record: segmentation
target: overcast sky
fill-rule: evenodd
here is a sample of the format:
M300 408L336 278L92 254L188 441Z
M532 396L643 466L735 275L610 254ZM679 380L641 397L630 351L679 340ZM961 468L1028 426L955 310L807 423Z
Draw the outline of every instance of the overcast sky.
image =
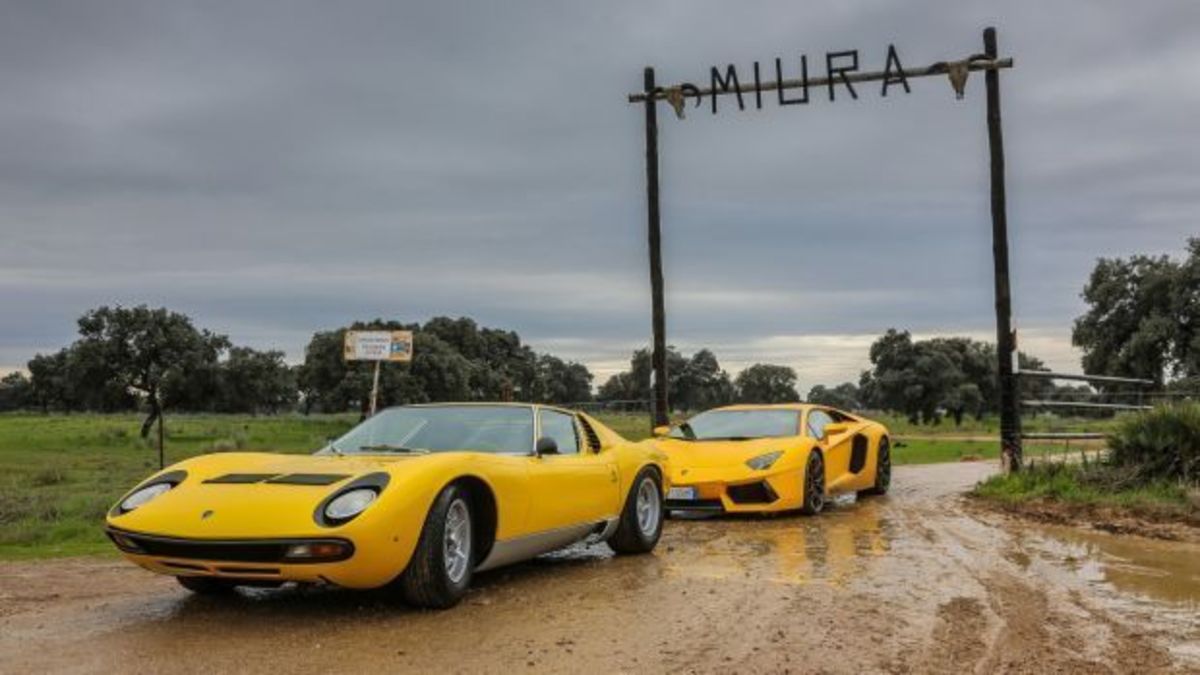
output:
M98 304L163 304L244 345L282 349L298 361L312 332L378 316L411 321L458 314L517 331L537 348L588 363L603 381L649 338L642 109L625 103L626 92L640 89L642 66L656 65L661 82L706 81L711 65L785 62L794 76L802 53L815 76L828 50L859 49L863 68L880 69L891 42L907 67L981 52L981 28L996 25L1002 53L1017 61L1002 77L1015 313L1022 348L1067 371L1079 368L1068 338L1087 274L1098 256L1182 252L1186 237L1200 234L1200 5L1194 2L653 2L69 2L3 0L0 17L0 373L73 340L77 315ZM943 77L913 80L911 95L863 84L856 101L814 90L810 105L737 112L729 100L715 117L703 107L679 122L664 105L660 114L668 340L686 351L709 345L731 372L759 360L796 367L802 388L857 378L872 338L888 328L995 339L983 78L973 75L960 102Z

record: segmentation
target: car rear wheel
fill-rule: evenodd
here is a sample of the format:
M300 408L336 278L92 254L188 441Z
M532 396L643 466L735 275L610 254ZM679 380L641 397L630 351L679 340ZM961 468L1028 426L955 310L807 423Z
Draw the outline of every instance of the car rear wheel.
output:
M215 596L232 594L236 590L236 585L228 580L201 576L180 576L175 578L182 587L198 595Z
M607 542L617 554L630 554L647 553L654 549L661 535L665 511L662 496L662 489L657 473L652 469L646 468L639 473L627 497L622 511L617 529Z
M416 550L407 568L397 581L404 600L411 605L424 608L441 609L452 607L461 600L470 585L474 566L473 518L469 496L465 490L457 485L450 485L440 493L427 515Z
M805 472L803 491L803 501L800 511L806 515L816 515L823 510L825 503L825 472L822 454L813 450L809 457Z
M882 495L887 493L890 486L891 472L890 444L888 439L885 437L880 439L879 445L877 450L876 473L874 485L870 488L859 493L866 495Z

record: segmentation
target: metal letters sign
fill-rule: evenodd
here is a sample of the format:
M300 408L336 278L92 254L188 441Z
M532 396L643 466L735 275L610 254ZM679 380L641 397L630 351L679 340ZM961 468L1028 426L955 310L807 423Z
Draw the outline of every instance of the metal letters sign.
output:
M344 341L344 360L406 362L412 360L413 350L413 331L401 331L346 331Z
M766 64L755 61L749 69L731 64L710 67L706 88L688 81L667 87L656 87L651 95L670 104L678 117L683 118L688 99L692 99L697 109L708 99L712 114L718 113L718 97L728 95L735 97L738 111L744 111L751 104L758 110L773 99L780 108L810 103L810 86L823 91L831 102L836 101L839 94L857 100L866 82L879 82L879 96L886 97L892 89L902 89L904 93L911 93L910 78L944 74L948 77L957 98L963 98L969 71L1012 67L1010 59L997 59L981 52L957 61L940 61L925 67L905 69L895 45L889 44L881 61L882 71L866 71L861 68L860 49L825 52L822 65L819 60L810 72L809 56L801 53L797 59L776 58ZM637 93L629 96L631 102L645 101L648 93ZM799 90L798 94L788 90Z

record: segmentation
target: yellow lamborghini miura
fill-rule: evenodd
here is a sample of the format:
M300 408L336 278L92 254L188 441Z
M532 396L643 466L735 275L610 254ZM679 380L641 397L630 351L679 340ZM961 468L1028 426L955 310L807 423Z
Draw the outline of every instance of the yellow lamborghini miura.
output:
M664 492L669 486L664 454L647 442L633 444L587 415L546 406L511 404L443 404L390 408L371 418L311 456L257 453L210 454L183 461L143 481L110 509L106 533L127 558L150 571L175 576L184 587L197 593L224 593L240 585L278 585L286 581L332 584L352 588L388 587L414 606L440 608L453 605L465 594L474 572L522 560L584 540L603 541L618 553L644 553L653 550L661 534Z
M657 444L669 457L671 486L665 503L669 511L750 512L773 512L795 510L811 515L821 511L829 497L838 493L883 494L888 490L891 476L890 446L887 428L876 422L828 407L803 404L737 405L706 411L677 426L656 428Z

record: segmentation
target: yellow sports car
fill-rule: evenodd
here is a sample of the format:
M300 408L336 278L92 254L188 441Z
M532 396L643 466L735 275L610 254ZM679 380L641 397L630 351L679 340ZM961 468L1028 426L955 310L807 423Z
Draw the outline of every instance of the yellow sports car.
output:
M380 412L312 456L257 453L210 454L185 460L149 478L125 495L107 514L107 534L128 559L148 570L177 577L182 586L197 593L224 593L240 585L279 585L286 581L332 584L352 588L388 587L413 605L443 609L457 603L466 591L475 572L530 558L583 540L605 541L617 553L649 553L661 534L667 474L665 455L648 442L632 443L585 414L545 406L516 404L444 404L396 407Z
M887 429L878 423L828 407L803 404L737 405L706 411L673 428L656 428L657 445L667 453L671 469L670 484L666 505L669 511L752 512L773 512L795 510L811 515L821 511L829 497L838 493L883 494L888 490L891 476L890 446Z

